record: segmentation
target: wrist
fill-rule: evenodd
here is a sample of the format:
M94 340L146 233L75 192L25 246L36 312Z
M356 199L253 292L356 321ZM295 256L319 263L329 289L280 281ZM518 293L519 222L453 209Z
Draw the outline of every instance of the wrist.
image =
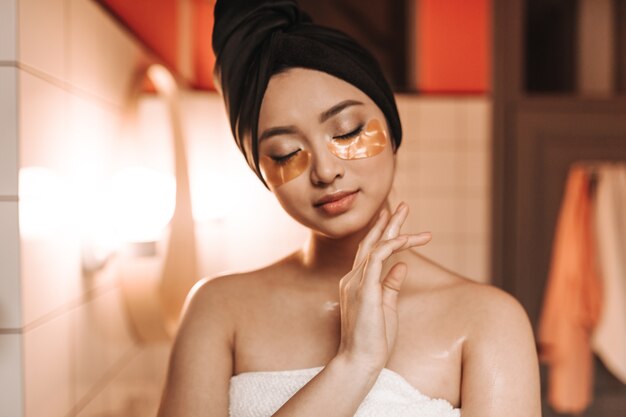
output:
M332 367L340 372L360 378L364 378L375 382L384 366L370 361L360 360L357 359L344 354L337 354L330 362L328 366Z

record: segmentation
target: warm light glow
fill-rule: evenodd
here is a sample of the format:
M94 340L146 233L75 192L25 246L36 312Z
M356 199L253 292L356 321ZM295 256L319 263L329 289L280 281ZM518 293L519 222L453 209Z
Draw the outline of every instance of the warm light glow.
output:
M161 65L156 64L149 67L148 72L148 76L155 85L158 91L168 95L172 93L177 89L177 85L175 80L170 71L166 68Z
M172 217L175 206L175 182L172 176L163 174L145 167L131 167L120 172L112 178L109 188L109 212L115 226L115 230L122 242L145 242L158 241L163 231Z
M42 239L53 235L61 230L69 215L68 211L69 193L65 185L59 176L47 168L38 167L21 168L19 175L19 223L21 237L27 239Z

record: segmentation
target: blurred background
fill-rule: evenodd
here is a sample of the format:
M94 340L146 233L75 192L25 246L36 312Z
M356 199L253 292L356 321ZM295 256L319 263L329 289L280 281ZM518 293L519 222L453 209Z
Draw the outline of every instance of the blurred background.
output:
M288 217L247 166L233 142L221 99L213 87L211 39L214 0L0 0L0 415L8 417L154 417L163 385L172 336L185 295L199 278L261 267L296 249L303 241L307 231ZM392 200L409 202L412 212L408 228L413 231L432 230L433 241L419 252L451 270L474 280L499 286L521 300L537 330L569 171L577 162L593 168L605 163L626 163L626 0L403 0L299 0L316 21L346 31L375 53L395 90L404 130ZM626 416L626 383L596 359L592 402L578 412L585 416ZM568 415L556 413L546 400L543 416ZM620 276L626 289L626 268Z

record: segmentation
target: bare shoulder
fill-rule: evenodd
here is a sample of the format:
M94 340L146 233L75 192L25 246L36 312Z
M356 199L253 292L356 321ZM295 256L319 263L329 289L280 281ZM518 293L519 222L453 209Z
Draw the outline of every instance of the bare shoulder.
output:
M245 273L225 275L201 280L194 285L187 298L178 330L172 348L168 372L159 410L159 417L173 417L183 415L204 415L220 417L228 415L228 399L229 381L233 374L233 353L239 313L246 302L254 298L255 293L272 274L265 269Z
M515 298L504 291L490 285L467 282L459 286L458 295L464 299L463 308L466 319L466 338L463 345L462 358L463 377L462 390L463 415L468 417L505 415L512 416L540 416L540 412L538 363L532 327L525 310ZM493 381L500 382L494 386Z
M512 337L516 339L523 338L532 340L532 329L526 311L516 298L504 291L492 285L478 283L467 280L458 286L456 296L461 300L465 316L468 321L469 328L468 336L476 341L485 337L491 343L501 340L505 340L509 343L513 342ZM499 337L491 337L497 335Z
M280 276L278 272L292 261L294 255L290 255L265 267L256 270L239 273L227 274L202 279L197 282L188 294L184 309L184 321L197 321L212 320L217 316L234 325L236 318L241 307L257 301L263 292L271 290L276 276Z
M525 331L529 330L530 326L526 311L518 301L510 294L492 285L477 282L452 271L423 256L417 254L413 258L416 263L417 269L421 271L422 291L431 296L437 294L436 301L439 306L454 314L457 319L462 319L471 332L478 334L503 327Z

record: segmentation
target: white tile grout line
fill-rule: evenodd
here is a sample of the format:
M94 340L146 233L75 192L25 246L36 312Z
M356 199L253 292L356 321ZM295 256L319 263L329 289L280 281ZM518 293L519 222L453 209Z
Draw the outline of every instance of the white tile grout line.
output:
M46 81L72 94L82 98L95 101L110 108L118 110L122 109L123 106L112 102L96 94L83 89L67 81L61 80L25 63L18 62L16 67L44 81Z
M110 382L114 380L131 361L138 356L141 351L140 347L134 344L130 349L119 358L91 388L86 394L73 405L66 417L75 417L108 386Z
M94 101L115 110L122 110L124 106L112 102L98 95L83 89L67 81L61 80L36 68L22 62L10 61L0 61L0 67L13 67L21 70L33 76L64 90L69 93L85 99Z
M120 285L117 283L110 283L110 284L87 291L76 299L58 307L51 311L43 315L24 325L22 329L22 332L26 333L72 310L82 306L87 303L116 289Z

